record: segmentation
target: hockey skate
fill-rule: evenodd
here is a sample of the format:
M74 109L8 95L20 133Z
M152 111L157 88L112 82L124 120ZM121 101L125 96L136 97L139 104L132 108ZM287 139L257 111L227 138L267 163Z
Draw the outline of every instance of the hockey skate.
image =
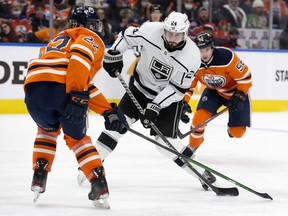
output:
M110 209L110 206L107 200L106 200L109 196L109 192L107 182L105 176L104 168L101 166L94 169L93 173L95 176L96 177L91 180L91 190L88 195L88 197L91 201L92 199L93 205L97 208L106 209Z
M46 189L46 185L48 174L47 170L46 172L46 168L48 165L48 161L44 159L38 159L36 162L36 164L38 168L34 171L31 187L31 189L34 193L34 197L33 202L36 202L38 199L41 193L44 193Z
M204 178L210 183L212 184L216 182L216 178L213 174L206 170L205 170L202 175L203 177ZM199 177L199 180L201 184L203 189L207 191L208 191L209 186L201 179Z

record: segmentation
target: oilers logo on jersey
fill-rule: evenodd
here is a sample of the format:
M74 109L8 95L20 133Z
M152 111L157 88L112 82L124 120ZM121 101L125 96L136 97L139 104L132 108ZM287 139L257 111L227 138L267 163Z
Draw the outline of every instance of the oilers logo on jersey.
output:
M153 57L150 65L149 70L152 74L152 75L156 82L157 81L165 81L169 80L173 70L173 67L169 66L170 65L165 64L154 57Z
M203 79L203 80L207 85L208 86L212 88L216 88L225 86L226 82L226 81L225 77L221 76L217 76L209 74L205 74L202 79Z

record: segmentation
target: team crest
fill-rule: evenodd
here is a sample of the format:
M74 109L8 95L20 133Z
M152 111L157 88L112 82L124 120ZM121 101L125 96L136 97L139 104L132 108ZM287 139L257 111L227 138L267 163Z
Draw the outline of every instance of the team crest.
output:
M169 66L170 65L165 64L154 57L153 57L150 64L149 69L149 70L156 81L165 81L169 80L173 70L173 67Z
M226 80L225 77L221 76L217 76L209 74L205 74L202 78L203 80L209 87L214 88L222 87L226 84Z

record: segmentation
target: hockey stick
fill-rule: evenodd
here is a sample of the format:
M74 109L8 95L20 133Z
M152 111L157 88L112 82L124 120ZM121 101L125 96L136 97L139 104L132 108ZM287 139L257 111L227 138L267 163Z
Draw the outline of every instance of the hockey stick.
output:
M209 182L189 163L183 158L179 158L182 159L189 169L193 172L218 195L226 195L237 196L239 193L237 189L236 187L232 192L230 190L224 192L220 190L214 186ZM116 72L116 74L121 83L124 88L126 92L129 96L141 114L144 115L144 110L139 103L129 88L125 81L122 77L119 72ZM151 127L156 133L167 145L168 146L176 152L178 152L175 148L169 141L161 132L155 125L152 121L151 126Z
M231 183L243 188L244 189L256 195L265 199L268 199L273 200L273 199L269 194L265 193L261 193L254 190L225 175L220 173L212 168L208 167L201 163L190 158L159 143L153 139L142 134L136 131L131 128L128 128L129 131L134 134L153 143L158 146L178 156L179 157L184 158L185 160L190 162L204 169L209 171L222 178L230 182ZM213 185L210 185L211 189L216 192L217 195L228 195L237 196L239 193L238 189L234 187L230 188L220 188Z
M219 112L215 114L208 119L198 125L187 132L183 134L182 134L180 130L178 130L178 136L181 140L182 139L189 135L203 126L211 121L225 112L230 108L227 107L225 108Z

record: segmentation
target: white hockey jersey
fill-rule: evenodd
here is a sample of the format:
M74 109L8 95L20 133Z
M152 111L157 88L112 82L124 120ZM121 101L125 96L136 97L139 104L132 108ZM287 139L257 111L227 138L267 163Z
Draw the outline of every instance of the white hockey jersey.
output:
M141 46L141 57L136 68L134 85L147 97L151 99L156 103L160 105L161 108L164 108L175 102L182 100L185 93L189 88L196 72L199 68L201 63L201 58L199 49L191 39L187 38L185 46L181 49L170 52L165 48L163 36L164 32L164 26L162 22L146 22L139 28L131 27L127 28L124 33L120 33L118 38L113 45L111 49L117 50L123 53L129 48L136 46Z

